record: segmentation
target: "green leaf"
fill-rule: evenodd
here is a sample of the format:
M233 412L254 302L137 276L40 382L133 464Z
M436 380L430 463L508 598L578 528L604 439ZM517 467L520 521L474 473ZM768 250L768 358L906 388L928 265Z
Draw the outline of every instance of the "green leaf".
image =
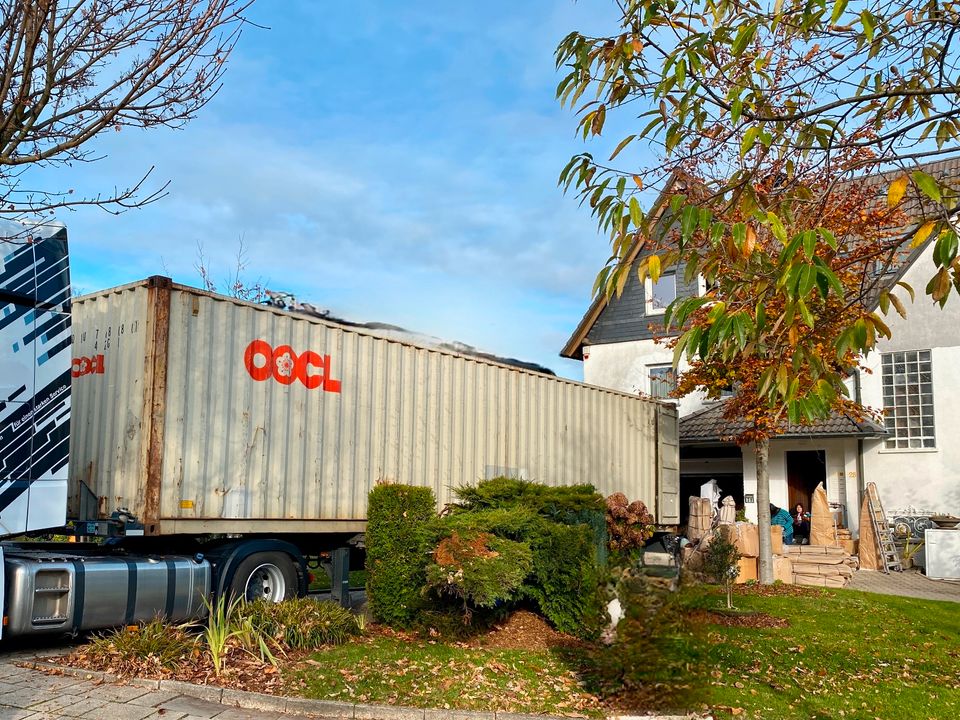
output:
M772 212L767 212L767 219L770 225L773 234L784 246L787 242L787 238L785 229L783 224L777 215Z
M814 257L817 243L817 233L811 230L803 232L803 240L804 252L807 257L811 259Z
M928 174L918 170L910 174L915 184L927 197L936 202L940 202L942 198L941 190L939 184L933 177Z
M833 7L833 11L831 17L831 23L835 25L842 15L846 8L848 4L848 0L836 0Z
M740 56L746 48L753 38L757 30L757 25L755 22L742 26L739 30L731 46L731 53L735 56Z
M639 229L643 223L644 215L642 210L636 197L631 197L629 203L629 212L631 221L635 227Z
M814 319L812 314L802 299L798 301L797 305L800 311L801 316L804 322L810 329L814 329Z
M835 250L838 248L838 243L836 238L834 234L829 230L825 228L819 228L818 231L821 237L827 245L831 248Z
M636 138L636 135L628 135L619 143L609 158L611 161L631 142Z
M866 37L869 42L873 42L876 20L868 10L863 10L860 15L861 23Z
M744 134L741 144L740 153L741 158L746 156L754 146L762 131L762 126L752 126Z
M731 123L736 124L739 120L742 113L742 101L738 98L731 103L730 113L731 117Z

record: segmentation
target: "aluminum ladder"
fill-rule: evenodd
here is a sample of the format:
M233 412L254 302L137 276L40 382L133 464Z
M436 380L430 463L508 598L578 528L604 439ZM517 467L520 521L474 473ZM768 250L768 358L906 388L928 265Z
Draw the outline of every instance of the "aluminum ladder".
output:
M866 490L866 494L868 502L868 508L873 528L883 562L883 572L888 573L893 571L902 573L903 569L897 549L893 541L892 533L890 528L874 482L868 483Z

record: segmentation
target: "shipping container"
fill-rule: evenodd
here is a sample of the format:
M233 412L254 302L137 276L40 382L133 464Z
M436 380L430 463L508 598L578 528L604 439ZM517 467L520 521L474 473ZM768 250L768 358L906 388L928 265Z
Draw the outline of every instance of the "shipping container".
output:
M105 519L118 509L143 523L145 534L357 532L365 528L367 494L378 480L431 486L441 506L454 501L454 488L501 474L552 484L592 483L604 495L618 491L645 502L662 525L678 522L678 436L676 408L671 404L591 386L473 356L416 344L375 331L197 290L157 277L76 298L73 303L73 429L70 456L70 517Z

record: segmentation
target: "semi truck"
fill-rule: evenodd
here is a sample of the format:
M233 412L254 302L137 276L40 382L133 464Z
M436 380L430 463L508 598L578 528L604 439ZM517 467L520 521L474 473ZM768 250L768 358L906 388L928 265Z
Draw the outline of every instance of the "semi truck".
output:
M604 495L618 491L647 503L661 525L678 521L678 436L676 408L670 404L577 383L533 369L404 335L199 290L158 277L71 298L66 228L56 224L29 226L6 222L0 232L0 338L0 522L4 637L78 632L165 617L175 622L204 618L207 604L222 595L277 601L307 593L311 571L328 571L335 599L346 600L350 548L362 543L368 492L379 481L431 486L440 508L454 500L455 487L502 475L555 484L593 483ZM39 534L69 536L65 542L37 542Z

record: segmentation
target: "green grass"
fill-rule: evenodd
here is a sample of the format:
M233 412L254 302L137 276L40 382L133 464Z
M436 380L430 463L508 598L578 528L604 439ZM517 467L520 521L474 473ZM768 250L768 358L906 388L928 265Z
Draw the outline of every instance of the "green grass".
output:
M309 591L314 592L318 591L329 590L331 586L330 579L326 572L321 569L313 571L314 578L309 587ZM364 589L367 577L367 570L353 570L349 572L349 585L350 589Z
M580 688L574 674L553 653L469 648L463 645L387 637L375 637L368 640L325 649L313 655L287 677L288 685L298 689L305 697L383 704L397 704L416 707L548 713L600 714L595 701Z
M742 716L761 718L808 718L846 720L950 718L960 714L960 605L839 590L811 590L800 596L762 596L745 588L734 599L739 610L764 612L790 621L789 628L756 629L702 625L691 629L698 655L695 686L706 686L702 693L690 693L690 700L720 710L721 717L742 707ZM719 590L702 588L686 592L685 605L718 609L722 602Z
M789 621L785 628L733 627L681 620L697 609L718 610L726 603L720 588L701 586L685 589L655 621L634 629L634 648L583 646L538 651L483 650L456 643L381 636L326 649L286 673L291 687L308 697L468 710L478 709L561 714L574 712L599 714L605 706L622 711L711 709L718 718L812 718L820 720L926 719L960 717L960 605L846 591L786 587L738 588L734 603L741 612L762 612Z

